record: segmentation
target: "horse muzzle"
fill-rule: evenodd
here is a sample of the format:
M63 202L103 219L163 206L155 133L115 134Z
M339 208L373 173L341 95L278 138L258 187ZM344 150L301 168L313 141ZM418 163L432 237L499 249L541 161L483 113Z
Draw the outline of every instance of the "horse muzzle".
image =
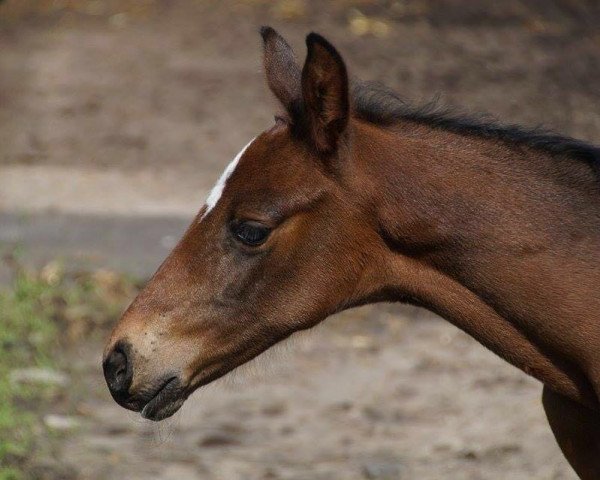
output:
M185 389L178 375L170 374L164 374L151 381L145 380L142 386L137 386L140 382L133 382L135 374L135 356L129 343L119 342L111 349L105 353L103 364L104 376L113 399L124 408L141 413L142 417L155 421L159 421L173 415L183 404L187 396Z

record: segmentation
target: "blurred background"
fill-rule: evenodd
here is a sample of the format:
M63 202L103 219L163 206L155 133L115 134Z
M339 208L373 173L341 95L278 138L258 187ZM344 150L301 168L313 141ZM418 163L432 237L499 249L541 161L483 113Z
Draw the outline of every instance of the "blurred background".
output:
M455 328L422 310L390 304L345 312L231 376L196 393L176 417L158 426L118 407L109 396L100 371L101 347L112 323L173 246L225 165L247 140L272 123L273 103L263 81L258 26L269 23L280 30L303 58L305 34L315 29L339 47L353 75L386 83L415 103L440 95L443 102L491 114L505 121L547 127L600 144L600 7L597 1L569 0L399 0L279 0L0 0L0 387L0 480L43 479L224 479L574 479L547 426L539 401L541 386L498 359Z

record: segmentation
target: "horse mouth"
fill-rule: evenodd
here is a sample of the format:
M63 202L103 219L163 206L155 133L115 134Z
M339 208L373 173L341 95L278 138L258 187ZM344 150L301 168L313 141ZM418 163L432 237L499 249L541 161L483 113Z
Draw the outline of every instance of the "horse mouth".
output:
M159 421L169 417L176 413L183 404L185 400L180 382L177 377L171 377L155 392L153 396L140 411L142 417L154 421Z

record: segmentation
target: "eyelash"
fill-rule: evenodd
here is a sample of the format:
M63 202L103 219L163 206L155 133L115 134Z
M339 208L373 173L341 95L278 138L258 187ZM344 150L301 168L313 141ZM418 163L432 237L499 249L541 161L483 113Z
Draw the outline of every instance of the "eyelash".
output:
M235 238L246 246L254 247L262 245L268 238L271 232L271 229L263 224L253 221L243 221L232 224L231 231Z

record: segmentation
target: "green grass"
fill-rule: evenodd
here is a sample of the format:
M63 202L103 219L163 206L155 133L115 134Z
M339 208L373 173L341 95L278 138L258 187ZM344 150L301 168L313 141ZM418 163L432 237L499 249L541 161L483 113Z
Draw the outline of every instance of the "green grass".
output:
M70 344L79 342L92 331L105 326L116 318L123 307L135 293L136 288L133 282L111 272L101 271L90 274L65 275L59 263L51 263L39 272L29 272L16 265L14 279L10 285L0 288L0 480L22 480L26 478L28 466L40 445L40 438L50 436L41 420L42 414L52 403L61 387L35 383L24 383L11 381L11 370L34 367L57 369L61 367L61 350Z

